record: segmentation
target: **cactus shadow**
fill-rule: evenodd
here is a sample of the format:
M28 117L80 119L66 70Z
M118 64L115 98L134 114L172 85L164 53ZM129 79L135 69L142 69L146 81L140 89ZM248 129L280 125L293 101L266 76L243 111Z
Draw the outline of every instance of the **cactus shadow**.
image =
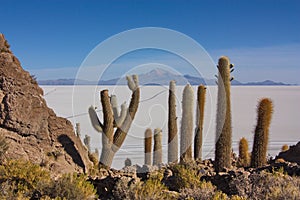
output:
M58 141L63 145L64 149L71 157L74 163L83 168L83 169L85 173L85 166L83 161L79 153L75 147L74 143L69 136L68 136L64 134L58 137Z

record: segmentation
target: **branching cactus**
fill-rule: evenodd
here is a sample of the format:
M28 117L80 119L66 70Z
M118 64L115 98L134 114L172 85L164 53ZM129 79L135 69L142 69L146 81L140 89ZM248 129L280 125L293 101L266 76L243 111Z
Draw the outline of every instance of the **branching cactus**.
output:
M117 99L116 95L111 95L110 102L113 110L114 120L114 126L116 127L120 127L122 124L126 116L127 112L126 102L124 102L121 106L121 112L119 112L118 107Z
M192 159L192 147L193 127L193 117L194 103L193 98L194 100L194 94L192 86L189 84L187 85L186 85L183 92L182 109L181 131L180 136L180 162L183 162Z
M115 153L119 150L125 139L129 129L137 111L139 103L140 96L140 92L137 74L132 76L127 76L128 87L132 92L130 103L127 112L123 111L126 113L124 120L121 120L122 123L118 124L116 118L114 118L114 109L116 105L116 101L109 98L108 90L104 90L100 92L101 98L102 109L103 115L103 124L99 119L95 110L92 106L89 109L89 115L93 126L95 130L102 133L102 150L100 158L100 164L109 167L111 166ZM121 113L118 117L119 118L122 116L122 110ZM116 130L113 128L116 127Z
M250 163L250 159L248 149L248 143L247 139L243 137L243 138L240 139L239 144L239 155L238 162L239 166L244 167L248 167Z
M196 126L195 130L194 149L194 159L202 160L202 153L203 135L203 131L204 115L205 99L206 91L206 87L203 85L199 85L198 88L197 95L196 114Z
M232 136L231 113L231 106L230 93L231 81L233 78L229 75L233 70L233 66L230 62L228 57L223 56L219 59L218 64L218 86L217 112L216 121L216 136L215 157L215 161L214 163L215 171L218 172L222 171L225 168L230 168L231 166Z
M154 131L154 141L153 158L153 165L158 165L162 163L162 130L158 128L157 127Z
M152 161L152 131L149 127L148 130L147 128L145 132L144 145L144 149L145 147L144 151L145 155L144 159L145 159L144 161L145 165L151 165Z
M271 121L273 110L273 104L270 98L263 98L259 103L257 110L258 117L257 120L257 125L256 125L254 138L253 147L251 158L251 167L260 167L266 164L267 152L268 141L269 133L269 129Z
M175 90L176 88L175 81L170 81L169 88L169 95L168 104L169 108L168 113L168 162L172 162L177 163L178 161L178 130L177 125L176 106L176 99Z

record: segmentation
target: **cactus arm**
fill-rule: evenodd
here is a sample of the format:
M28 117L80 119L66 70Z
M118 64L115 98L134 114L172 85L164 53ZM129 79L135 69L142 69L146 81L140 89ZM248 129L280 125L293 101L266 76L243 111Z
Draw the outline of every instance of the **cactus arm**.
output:
M94 107L92 106L90 106L88 110L89 115L91 123L94 129L99 132L103 132L103 125L100 121L98 117Z
M113 131L114 133L113 124L114 122L113 113L110 102L108 92L108 90L105 90L101 91L101 101L103 112L103 116L104 120L103 125L103 132L106 137L108 139L107 143L108 142L112 143L113 139Z
M121 111L119 116L116 120L116 124L118 128L119 127L123 124L124 121L128 110L126 106L126 102L124 102L121 106Z
M130 90L133 91L136 89L136 86L134 81L132 77L133 76L126 76L127 82L127 84Z
M116 122L118 119L119 115L119 111L118 106L117 99L116 95L111 95L110 99L110 103L113 111L114 120L115 120L114 125L115 127L117 123Z
M127 113L123 123L120 127L118 127L114 135L113 142L114 146L114 150L115 152L120 148L124 141L137 111L139 103L140 97L140 88L138 87L136 87L136 89L132 91L131 99ZM131 81L128 81L128 86L130 89L130 84L129 82ZM132 78L130 78L132 82Z

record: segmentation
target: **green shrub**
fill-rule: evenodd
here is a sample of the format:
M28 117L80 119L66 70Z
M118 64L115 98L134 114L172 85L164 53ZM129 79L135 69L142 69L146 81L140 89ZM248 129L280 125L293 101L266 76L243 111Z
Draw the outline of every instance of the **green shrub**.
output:
M174 180L173 185L174 183L174 188L178 188L177 192L178 191L183 188L196 188L200 186L201 184L200 178L202 178L197 174L197 170L192 169L190 168L186 165L175 165L171 167L172 173L173 171Z

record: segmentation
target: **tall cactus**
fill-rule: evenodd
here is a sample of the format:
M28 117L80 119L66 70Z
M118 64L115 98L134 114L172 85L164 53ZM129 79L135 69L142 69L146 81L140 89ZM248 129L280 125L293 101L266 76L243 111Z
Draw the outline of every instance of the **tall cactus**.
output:
M196 127L195 131L194 148L194 159L202 160L202 152L203 136L203 132L204 114L205 99L206 91L206 87L202 84L198 86L197 96L196 115Z
M215 171L218 172L222 171L225 168L230 168L231 166L232 137L231 114L231 107L230 92L231 80L233 80L230 75L230 72L234 70L230 68L234 67L230 62L229 58L223 55L218 62L218 92L217 106L216 129L216 135L215 158L215 164L214 162Z
M178 130L177 125L176 106L176 100L175 89L176 85L174 80L171 80L169 86L169 92L168 107L169 105L168 112L168 162L172 162L177 163L178 161Z
M108 90L101 91L101 100L103 116L104 120L102 125L93 106L89 107L89 115L93 126L98 132L102 132L102 150L100 158L100 164L110 167L112 163L113 158L115 154L119 149L123 143L125 139L132 122L134 118L138 108L140 96L140 92L137 74L132 76L127 76L128 86L132 92L130 103L124 119L120 124L116 123L116 119L113 113L113 107L116 102L111 102L108 94ZM113 128L117 126L116 130Z
M192 86L189 84L187 84L184 89L183 93L182 108L181 132L180 135L180 162L184 162L184 161L192 159L192 147L193 127L193 117L194 103L193 98L194 100L194 94Z
M145 165L151 165L152 161L152 154L151 156L152 150L152 131L149 127L148 130L147 128L145 132L144 145L144 151L145 155L144 160Z
M273 104L271 99L267 98L263 98L259 103L257 110L258 117L257 120L257 124L255 130L254 140L252 153L251 158L251 167L258 167L262 166L266 164L267 148L268 144L269 130L270 125L273 111Z
M154 131L154 141L153 158L153 165L158 165L162 163L162 130L158 128L157 127Z
M239 144L239 155L238 162L240 166L244 167L248 167L249 163L250 163L250 159L248 149L248 143L247 139L243 137L243 138L240 139Z

